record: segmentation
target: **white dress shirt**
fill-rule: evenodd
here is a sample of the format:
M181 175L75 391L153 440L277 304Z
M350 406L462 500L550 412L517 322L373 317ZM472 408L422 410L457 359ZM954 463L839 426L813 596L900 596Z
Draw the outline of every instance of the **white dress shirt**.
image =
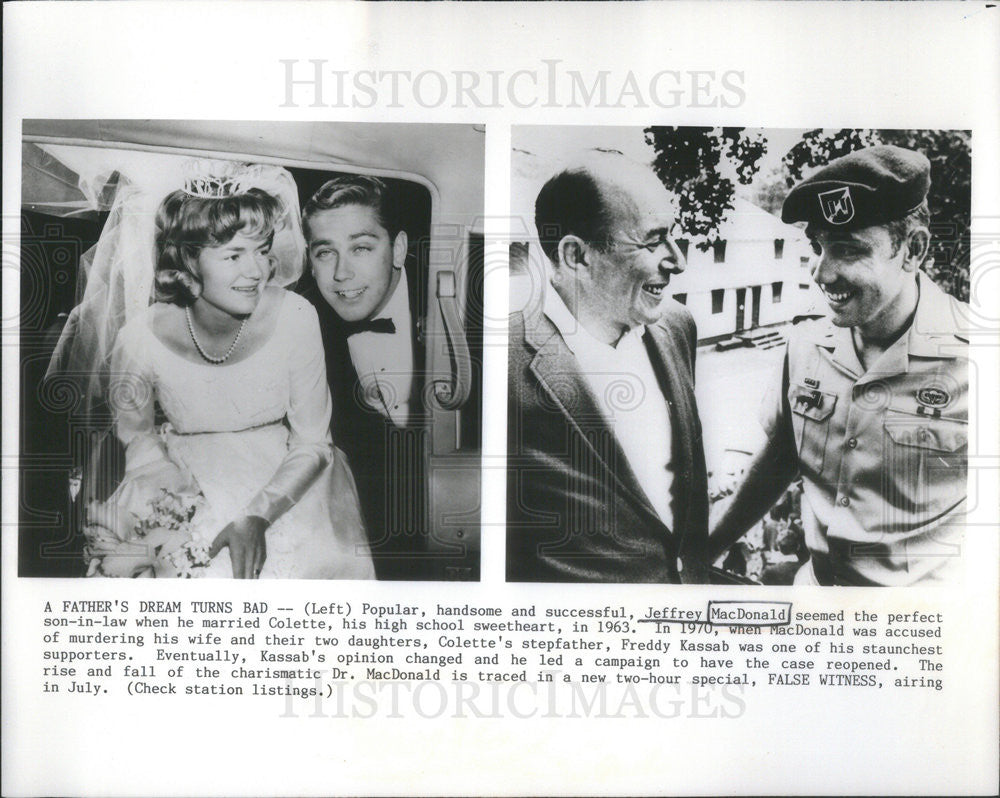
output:
M361 332L348 336L348 349L367 403L398 427L408 427L411 419L410 399L414 381L414 365L411 314L406 273L404 269L388 303L375 317L392 319L395 327L395 333Z
M668 528L672 528L671 489L674 476L671 459L672 435L669 410L642 339L646 327L640 325L630 330L613 346L603 343L582 327L553 287L549 286L545 296L543 312L559 331L568 347L572 351L609 427L614 433L640 485L660 518Z

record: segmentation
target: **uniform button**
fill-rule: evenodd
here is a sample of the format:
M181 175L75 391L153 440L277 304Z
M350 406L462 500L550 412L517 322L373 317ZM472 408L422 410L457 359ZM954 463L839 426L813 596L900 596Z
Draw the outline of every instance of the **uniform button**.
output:
M849 506L850 502L849 498L845 496L844 496L839 499L839 502L840 506L845 507Z
M853 449L857 448L858 443L857 439L852 437L848 441L848 448Z

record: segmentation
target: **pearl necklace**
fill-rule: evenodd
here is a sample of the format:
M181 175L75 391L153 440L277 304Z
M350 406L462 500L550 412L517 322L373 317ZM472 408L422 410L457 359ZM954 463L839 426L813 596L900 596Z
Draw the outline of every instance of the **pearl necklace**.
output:
M225 354L218 358L210 356L203 347L196 336L189 307L185 307L185 312L189 333L194 344L201 357L210 363L218 365L228 360L234 351L240 339L245 326L249 317L244 317L234 339Z

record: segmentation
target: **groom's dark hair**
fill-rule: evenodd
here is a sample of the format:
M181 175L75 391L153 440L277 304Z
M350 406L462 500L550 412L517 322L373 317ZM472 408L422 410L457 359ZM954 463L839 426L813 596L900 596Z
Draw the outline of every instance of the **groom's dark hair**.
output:
M372 208L376 213L380 225L387 230L390 240L394 240L401 229L399 214L394 195L385 182L376 177L361 175L343 175L325 182L302 207L302 226L308 240L309 234L309 219L319 212L346 206L355 205Z

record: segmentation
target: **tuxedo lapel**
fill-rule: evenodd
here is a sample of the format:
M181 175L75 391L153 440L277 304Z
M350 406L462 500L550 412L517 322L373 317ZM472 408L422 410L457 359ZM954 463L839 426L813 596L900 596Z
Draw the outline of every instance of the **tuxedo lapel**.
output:
M311 303L317 312L324 347L327 378L333 403L333 410L331 428L335 443L356 458L357 441L364 439L369 433L369 418L372 414L364 410L359 403L361 395L358 375L351 359L343 322L332 310L313 285L307 284L302 293Z
M607 422L588 383L581 373L578 362L553 324L545 316L539 316L532 327L525 330L525 339L536 351L529 367L549 399L561 412L570 426L595 460L599 463L621 491L639 505L649 518L662 526L662 522L641 487L616 436L609 430Z

